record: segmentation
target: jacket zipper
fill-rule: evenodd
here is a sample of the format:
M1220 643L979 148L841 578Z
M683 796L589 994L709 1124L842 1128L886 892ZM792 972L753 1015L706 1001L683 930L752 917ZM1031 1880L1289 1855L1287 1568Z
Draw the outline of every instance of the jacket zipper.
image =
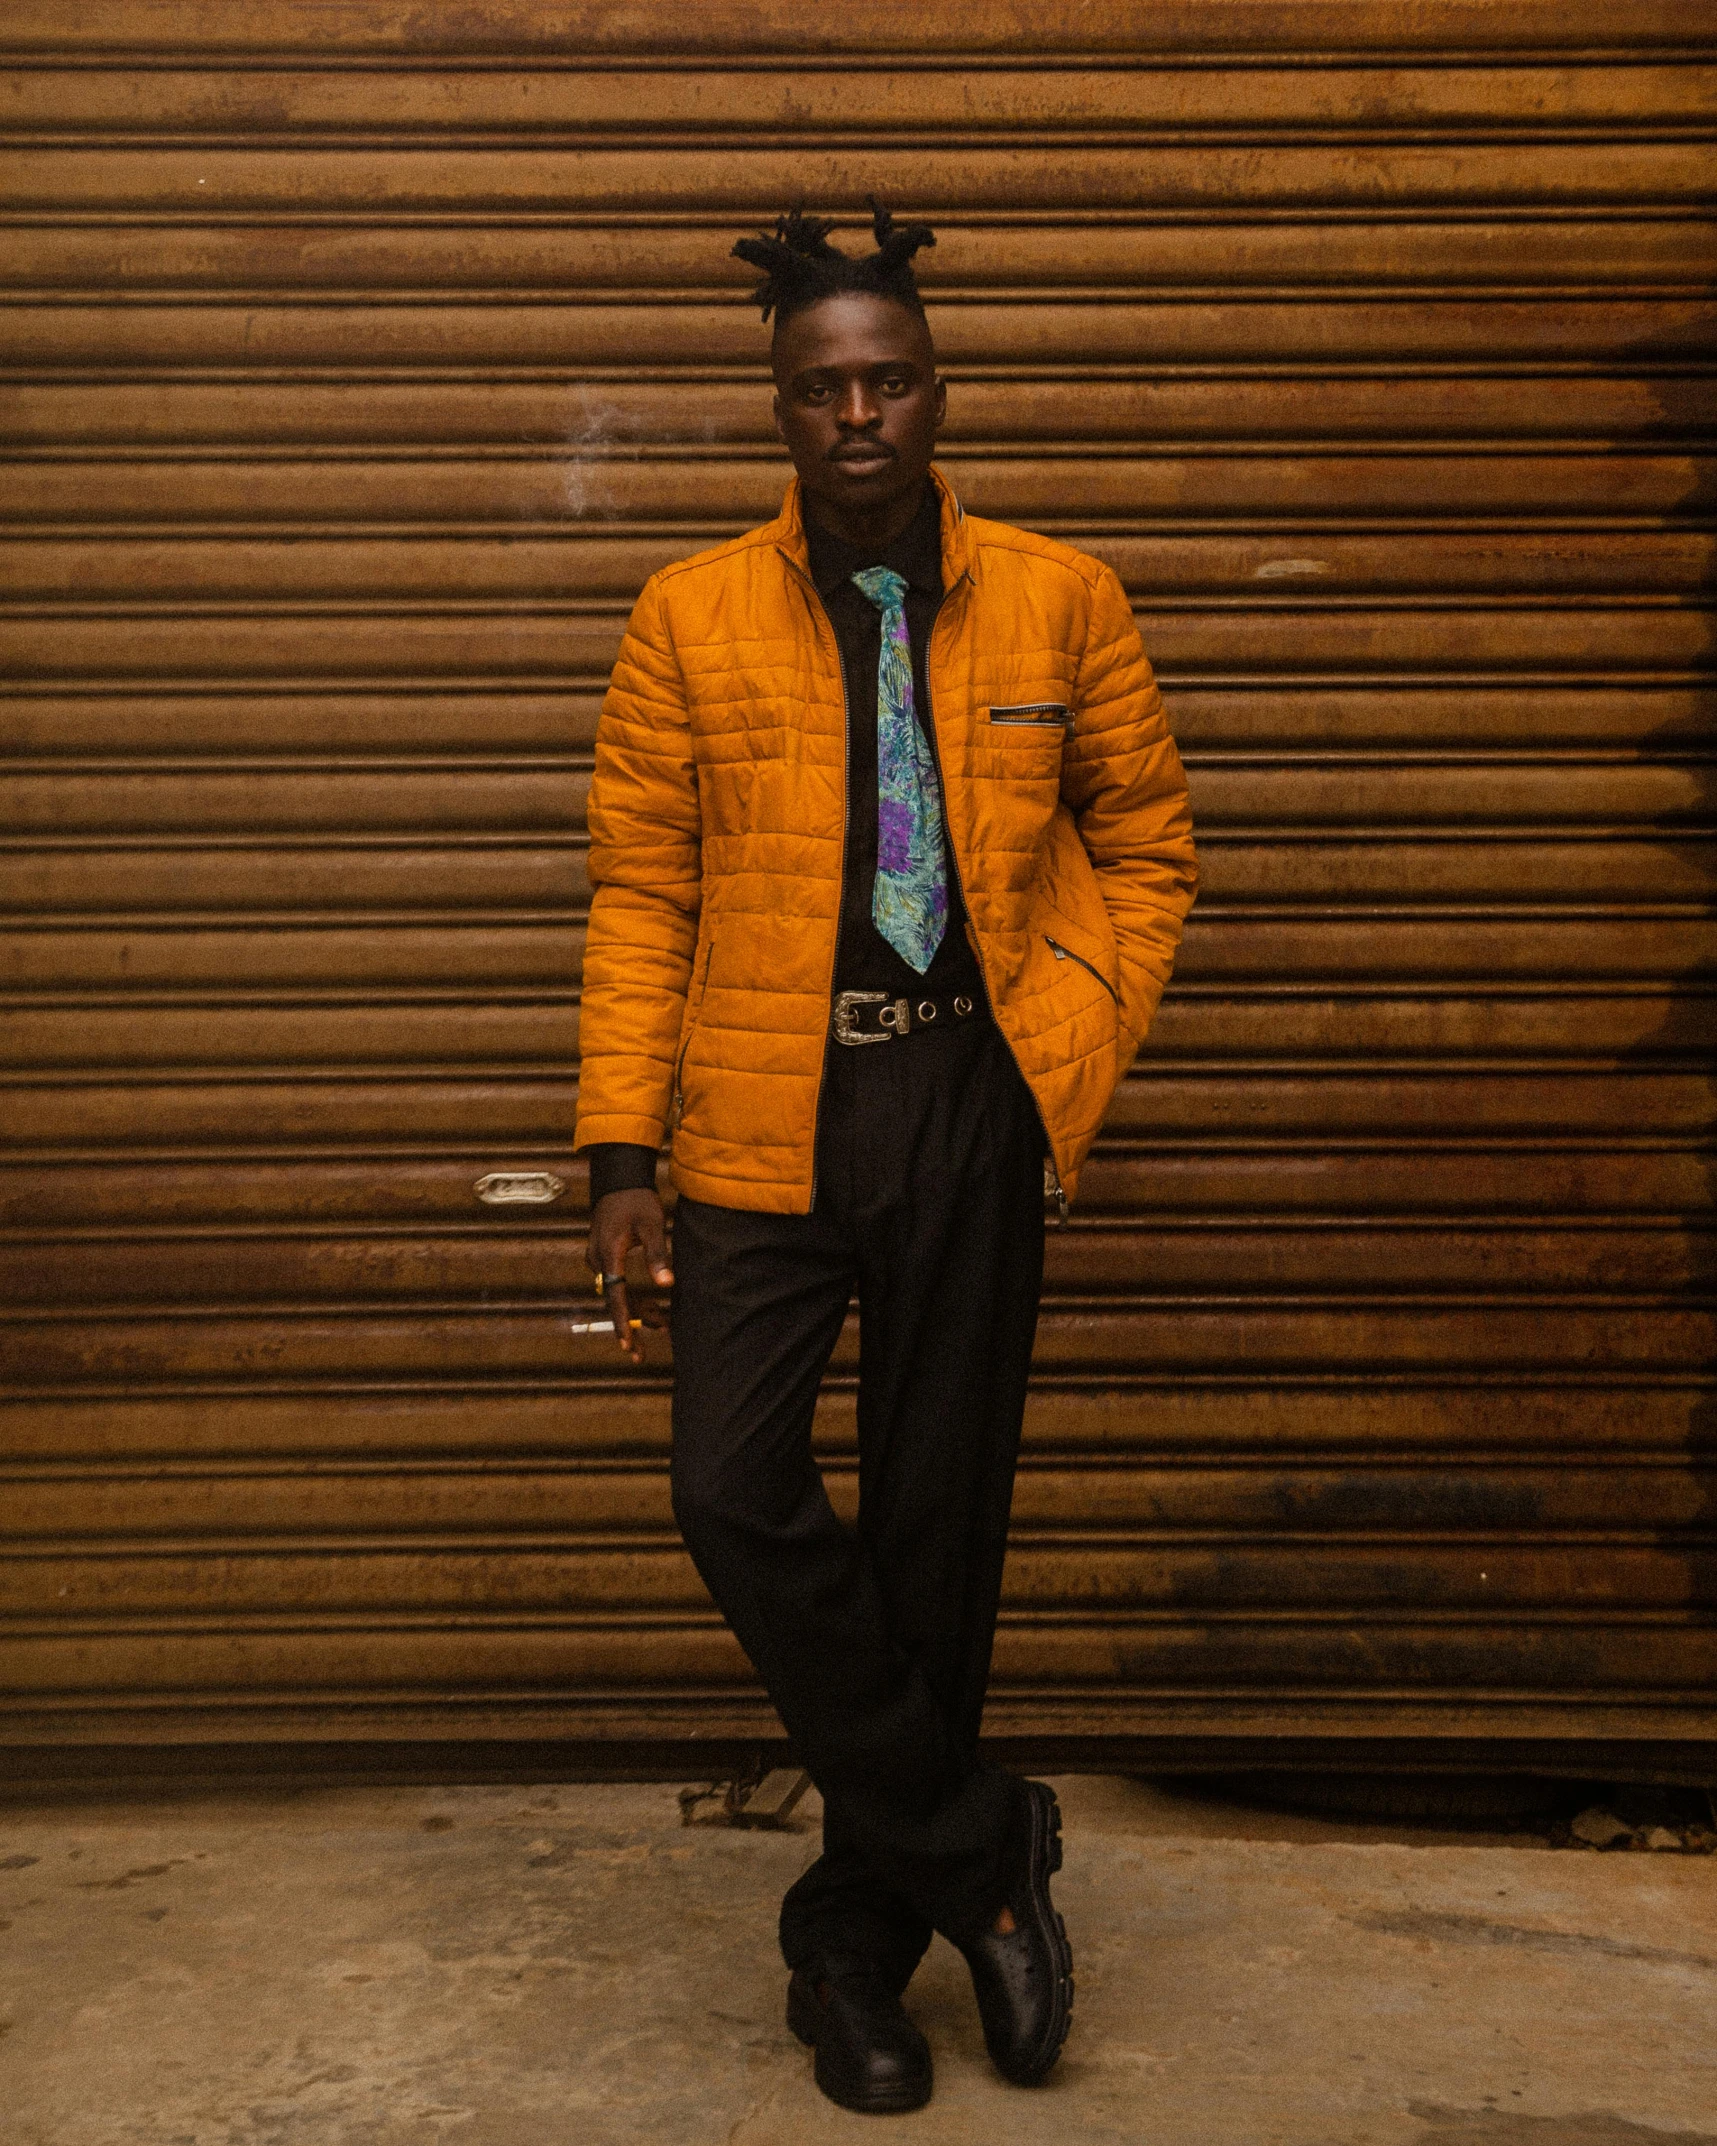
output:
M692 1036L692 1024L688 1022L687 1032L676 1062L669 1128L670 1135L677 1131L683 1115L683 1067ZM707 943L700 990L700 1011L702 990L707 990L707 980L713 956L714 927Z
M838 878L835 941L825 995L832 1011L834 977L839 955L850 833L851 756L850 705L845 670L838 637L815 585L783 548L780 555L806 588L809 601L834 646L837 674L841 681L843 721L843 815L840 874ZM814 1211L817 1188L821 1105L826 1084L830 1036L829 1023L826 1019L817 1095L813 1116L813 1142L810 1208Z
M1119 1013L1120 1003L1118 992L1094 965L1046 934L1047 942L1057 960L1071 960L1088 972L1108 992ZM1050 1170L1061 1220L1064 1224L1067 1217L1067 1200L1051 1161Z
M937 772L943 811L946 849L968 923L971 915L948 815L946 786L934 716L930 658L935 628L954 589L945 591L934 612L926 639L925 665L926 709L925 731ZM1043 1131L1045 1147L1045 1192L1053 1192L1057 1205L1058 1226L1066 1226L1070 1206L1061 1181L1046 1117L999 1020L996 1025L1031 1099ZM984 964L981 941L975 947L987 998L993 1011L994 1000ZM969 577L969 570L954 584L957 590Z
M1084 969L1098 981L1109 995L1119 1011L1120 1005L1118 991L1092 963L1046 934L1046 942L1058 960L1071 960Z
M1066 703L1037 703L999 706L992 705L988 711L988 720L993 724L1029 727L1060 728L1066 738L1071 739L1076 727L1076 712Z

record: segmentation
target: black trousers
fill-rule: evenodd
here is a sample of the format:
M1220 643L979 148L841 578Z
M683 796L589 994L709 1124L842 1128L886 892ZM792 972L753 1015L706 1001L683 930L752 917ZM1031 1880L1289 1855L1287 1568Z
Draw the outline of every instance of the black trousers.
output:
M977 1748L1043 1265L1042 1125L999 1032L982 1020L877 1046L831 1049L822 1098L814 1211L800 1218L744 1212L681 1198L675 1218L673 1489L675 1513L697 1567L764 1682L825 1803L823 1853L782 1904L781 1947L794 1968L831 1953L871 1957L903 1989L936 1928L953 1937L980 1927L1001 1905L1000 1860L1022 1794L1013 1777L980 1762ZM836 1518L809 1446L817 1391L855 1290L860 1303L859 1513L856 1531Z

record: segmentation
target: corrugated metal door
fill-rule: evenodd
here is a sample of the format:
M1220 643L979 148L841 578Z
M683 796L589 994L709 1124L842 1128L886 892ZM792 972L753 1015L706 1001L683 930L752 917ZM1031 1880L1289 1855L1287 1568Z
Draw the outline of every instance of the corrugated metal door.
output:
M13 0L5 14L3 665L11 833L5 855L6 1538L0 1672L13 1741L747 1733L770 1719L679 1550L666 1504L664 1379L623 1380L559 1326L582 1268L572 1125L584 770L620 622L650 568L773 512L785 477L732 237L794 199L856 211L869 190L940 227L929 279L952 391L948 468L974 508L1066 535L1114 562L1134 593L1191 765L1209 884L1151 1048L1123 1094L1075 1226L1055 1236L992 1724L1012 1734L1709 1739L1713 1707L1710 930L1711 14L1696 0L1295 0L1019 5L410 6L349 0ZM496 1170L564 1177L557 1204L486 1207L473 1187ZM827 1412L841 1496L849 1393Z

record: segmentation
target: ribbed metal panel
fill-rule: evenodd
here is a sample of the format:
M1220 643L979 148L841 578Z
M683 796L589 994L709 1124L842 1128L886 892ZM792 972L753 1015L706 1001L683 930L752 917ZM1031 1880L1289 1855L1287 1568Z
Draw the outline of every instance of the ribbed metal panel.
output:
M13 0L0 24L1 727L9 760L0 877L0 1286L5 1294L0 1679L11 1742L753 1734L772 1721L677 1544L666 1499L666 1368L635 1382L560 1328L581 1267L582 1171L570 1160L588 769L599 696L632 595L652 568L773 513L786 477L732 236L794 199L855 213L871 190L939 227L925 280L951 385L946 468L974 509L1058 533L1111 561L1131 589L1190 767L1208 884L1150 1047L1118 1100L1071 1229L1055 1233L990 1725L1013 1735L1708 1740L1717 1737L1712 1205L1713 218L1717 50L1706 0L1223 0L1037 5L402 6L330 0ZM552 1170L571 1188L548 1209L484 1208L474 1182L493 1169ZM824 1413L833 1495L853 1498L849 1334Z

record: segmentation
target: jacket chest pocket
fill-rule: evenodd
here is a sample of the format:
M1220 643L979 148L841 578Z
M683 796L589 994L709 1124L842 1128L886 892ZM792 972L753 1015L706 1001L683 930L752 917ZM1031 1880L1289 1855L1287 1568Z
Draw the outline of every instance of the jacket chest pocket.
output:
M1007 705L991 705L986 712L991 725L1038 733L1059 732L1065 737L1072 737L1075 725L1075 713L1068 704L1057 702L1044 701Z

